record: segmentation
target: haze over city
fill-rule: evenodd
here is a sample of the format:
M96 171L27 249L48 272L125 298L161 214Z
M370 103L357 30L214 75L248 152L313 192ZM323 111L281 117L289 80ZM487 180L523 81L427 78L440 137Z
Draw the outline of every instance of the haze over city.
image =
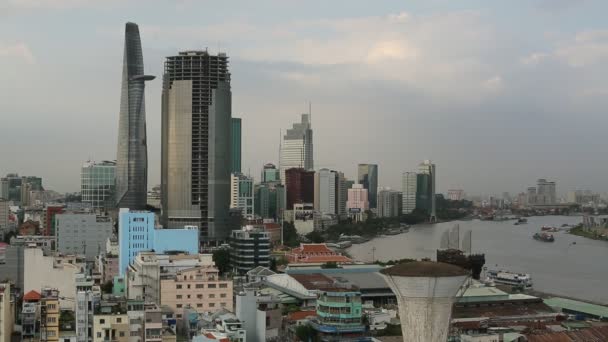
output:
M576 188L608 191L603 178L608 168L603 156L607 101L608 28L605 19L608 7L605 1L512 1L505 3L478 1L310 1L305 3L285 1L241 1L238 5L197 1L147 1L144 9L139 1L3 0L0 4L0 56L1 92L0 159L0 174L13 173L43 176L46 188L61 191L78 191L80 167L85 160L115 160L119 106L124 22L133 20L140 25L146 73L158 76L147 84L146 99L150 187L160 182L160 96L164 58L183 50L208 48L210 52L225 51L231 60L233 115L243 119L243 171L257 177L264 162L278 163L279 136L312 104L312 123L315 133L315 168L328 167L344 171L349 178L356 178L356 163L378 163L380 185L399 189L401 172L415 169L420 160L431 159L437 164L437 185L440 192L459 187L470 193L521 192L541 177L557 181L560 195Z

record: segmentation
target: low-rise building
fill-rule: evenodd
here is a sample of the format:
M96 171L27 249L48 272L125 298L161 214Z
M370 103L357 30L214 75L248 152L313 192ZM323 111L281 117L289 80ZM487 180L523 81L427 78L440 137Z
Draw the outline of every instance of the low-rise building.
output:
M129 342L129 319L127 313L125 312L118 311L114 313L94 314L93 331L93 342L105 342L109 341L118 342Z
M250 230L234 230L231 235L230 244L231 249L230 254L231 267L237 274L244 274L248 271L258 266L270 267L270 233L259 229L252 229Z
M280 306L280 300L273 296L263 295L252 289L246 289L236 295L236 316L243 324L248 341L265 341L275 339L279 337L282 320L282 312Z
M352 263L353 261L349 258L328 248L326 244L322 243L318 244L306 244L302 243L300 247L294 248L288 253L285 255L290 263L326 263L330 262L339 263Z
M10 342L13 331L13 319L14 321L13 313L15 312L14 307L14 302L11 297L11 287L10 283L0 283L0 342Z
M57 251L66 254L73 254L84 255L88 261L94 260L97 256L106 252L106 243L108 239L112 234L113 226L111 219L106 216L100 216L93 213L63 213L55 215L55 230L57 245Z
M341 336L352 338L358 335L362 337L366 329L362 319L362 311L361 294L355 289L347 289L336 287L320 291L317 301L316 311L317 317L311 320L311 326L318 332L322 339L331 340L341 340Z
M33 290L28 292L24 295L21 313L21 333L22 341L32 340L40 338L40 308L39 303L41 299L41 294L38 292Z

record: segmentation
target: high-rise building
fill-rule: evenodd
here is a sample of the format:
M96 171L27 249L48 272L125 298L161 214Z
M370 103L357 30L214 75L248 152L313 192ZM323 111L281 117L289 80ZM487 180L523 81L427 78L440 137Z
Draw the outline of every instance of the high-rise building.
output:
M348 190L350 187L349 182L344 175L344 173L336 171L332 171L336 175L335 177L336 183L335 187L336 193L335 197L336 201L335 208L336 206L336 213L339 219L345 219L347 216L347 210L346 205L348 198Z
M539 179L537 182L537 193L536 200L537 204L541 204L550 205L557 203L556 192L556 183L548 181L545 179Z
M242 122L241 118L231 118L231 146L232 150L231 157L232 155L231 168L231 173L241 173L241 164L242 130Z
M464 198L464 190L460 189L450 189L452 190L448 190L447 197L449 200L458 201L463 200Z
M81 194L83 203L90 203L92 209L108 208L113 207L114 203L115 179L115 174L116 162L110 161L103 161L99 163L92 161L88 161L81 167Z
M354 218L359 221L363 218L363 214L369 209L369 199L368 190L364 188L362 184L353 184L352 188L348 189L348 199L346 204L349 216Z
M377 209L377 201L378 179L378 164L358 164L358 183L368 190L368 199L370 208Z
M242 216L248 219L253 219L254 215L254 195L253 178L239 173L233 173L231 176L231 195L230 208L237 208L241 210Z
M256 228L251 230L234 230L230 239L231 253L230 262L233 270L239 274L244 274L257 266L270 267L270 233Z
M9 219L10 213L8 200L0 198L0 238L4 239L4 234L6 234L9 230Z
M281 181L285 184L286 178L285 174L286 170L293 168L301 168L307 171L314 169L313 158L313 133L311 125L311 119L310 114L302 114L300 123L294 123L291 129L288 129L284 137L280 149L280 165Z
M22 177L15 173L10 173L3 177L0 181L0 191L1 189L0 197L11 201L20 202L21 200L21 191Z
M263 183L255 185L254 209L255 215L263 219L271 219L278 221L282 218L286 203L285 204L286 199L285 186L277 183Z
M133 23L126 23L125 38L119 122L116 169L116 207L138 210L145 209L147 197L147 149L145 103L145 81L154 80L154 76L144 74L143 54L138 26Z
M377 215L380 217L395 217L400 215L402 211L402 205L403 201L401 192L391 190L390 188L386 188L378 190L378 195L377 204L378 202Z
M201 237L205 243L212 241L216 242L227 240L231 233L233 221L230 215L230 172L232 160L231 141L232 122L231 117L231 98L230 75L228 68L228 57L224 52L213 55L205 51L182 51L178 55L166 57L163 85L162 110L161 192L162 222L167 227L178 227L186 224L199 226L201 230Z
M402 177L402 196L403 200L402 207L402 214L409 214L416 208L417 186L417 174L414 172L403 172Z
M301 203L307 203L311 204L314 203L314 171L308 171L302 168L292 168L285 171L286 201L286 210L293 210L294 204Z
M429 215L430 221L436 221L436 208L435 189L436 167L431 161L426 160L419 165L419 171L417 175L417 187L416 208L425 210Z
M336 214L336 173L324 167L314 174L314 210L322 214Z
M265 164L262 170L261 178L261 182L263 183L278 182L280 181L280 173L279 171L274 164L270 163L266 163L268 164Z

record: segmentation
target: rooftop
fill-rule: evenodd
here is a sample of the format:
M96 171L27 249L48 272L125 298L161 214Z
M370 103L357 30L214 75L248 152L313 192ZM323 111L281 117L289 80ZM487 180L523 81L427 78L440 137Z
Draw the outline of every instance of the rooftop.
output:
M527 335L528 342L576 342L599 341L608 341L608 326L603 326L601 327L595 327L574 331L569 331L536 335Z
M569 310L569 311L578 312L598 317L604 317L608 318L608 307L569 299L557 297L553 297L545 300L544 299L544 303L551 307Z
M454 265L440 262L426 261L412 261L398 264L389 268L381 270L380 272L386 275L408 277L447 277L464 276L470 273L466 270Z

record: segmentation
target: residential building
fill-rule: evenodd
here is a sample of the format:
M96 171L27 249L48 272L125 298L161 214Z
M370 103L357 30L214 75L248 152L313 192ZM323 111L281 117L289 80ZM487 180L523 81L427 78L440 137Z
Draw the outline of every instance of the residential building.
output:
M280 182L280 173L279 171L274 164L270 163L266 163L263 167L261 175L261 183L273 183Z
M40 235L40 221L27 220L19 227L18 232L18 234L22 236L33 236Z
M116 181L115 177L116 165L116 161L104 161L97 163L93 161L88 161L81 167L81 190L82 202L90 204L93 209L113 208L115 204L115 189Z
M46 208L44 227L44 232L43 230L42 235L55 237L55 229L56 225L55 220L57 214L63 213L64 209L64 206L60 204L53 205L47 205Z
M251 230L236 230L232 232L232 236L230 240L230 256L231 266L234 271L239 274L244 274L248 271L258 266L270 267L270 234L260 229L253 229Z
M231 155L231 173L241 173L241 163L242 133L242 122L241 118L231 118L231 146L232 150Z
M64 254L73 254L84 255L88 261L93 261L97 256L106 252L106 243L112 234L113 226L111 219L107 216L102 216L92 213L65 213L56 215L55 219L56 223L56 250Z
M92 334L93 330L94 314L95 310L98 306L101 300L101 293L97 287L95 291L91 290L78 291L75 298L76 304L75 319L77 342L88 342L93 338Z
M252 289L246 288L236 295L236 309L235 307L236 316L242 323L243 327L246 332L246 341L270 341L278 339L281 333L282 315L281 301L278 297L270 295L263 295Z
M299 203L314 203L314 171L308 171L303 168L292 168L284 171L284 182L286 189L286 210L293 210L294 204Z
M233 173L231 176L231 187L230 208L236 208L241 210L242 216L248 219L253 219L254 215L254 195L253 178L240 173Z
M95 314L93 324L93 342L105 342L109 341L118 342L130 342L129 335L129 318L125 310L115 312Z
M40 340L50 342L59 342L59 327L60 315L59 290L47 287L42 289L41 293L40 308Z
M458 201L463 200L464 198L464 190L460 189L450 189L449 191L448 189L447 197L449 200Z
M25 293L23 297L23 301L21 313L21 333L22 341L37 340L40 338L40 306L41 294L34 290L32 290Z
M161 192L162 222L165 227L171 228L193 225L199 226L202 241L224 241L228 239L234 223L230 216L230 175L232 160L231 132L232 127L230 74L228 68L228 57L224 52L213 55L206 51L182 51L177 55L166 57L162 95L161 171Z
M313 156L313 132L311 124L311 114L301 114L301 122L293 124L291 129L287 129L286 133L283 138L280 148L280 165L281 181L286 185L286 171L293 168L302 169L308 171L314 169Z
M403 172L402 177L402 196L403 200L402 207L402 214L409 214L416 208L417 186L417 174L414 172Z
M115 170L115 201L117 208L130 208L136 210L145 209L147 198L147 171L148 166L147 155L146 123L145 106L145 81L154 80L154 76L144 75L143 55L138 25L134 23L127 23L125 27L125 38L119 119L119 124L117 150L117 158Z
M311 320L311 325L319 334L322 340L344 340L358 336L363 337L366 330L365 325L362 320L363 315L361 297L361 293L354 289L349 289L338 287L321 290L317 299L316 312L317 316Z
M436 219L435 189L436 167L431 161L425 159L419 166L419 171L417 175L417 187L416 208L425 210L430 217L430 221L435 221Z
M551 181L551 182L544 179L539 179L537 182L537 189L536 204L545 205L550 205L557 204L556 191L556 183Z
M11 297L11 286L10 282L8 283L0 283L0 342L11 342L12 335L13 331L14 309L15 302Z
M384 188L378 191L377 208L377 215L380 217L396 217L401 215L403 202L402 193L397 191L394 191L389 188Z
M274 182L269 183L256 184L254 188L254 210L255 216L264 219L271 219L277 222L282 219L286 204L286 197L285 186Z
M194 226L187 226L181 229L164 229L155 227L155 220L154 213L142 211L134 211L122 208L119 213L119 223L118 228L120 253L119 254L119 274L122 276L129 265L138 253L142 251L154 250L158 253L164 253L168 251L183 251L193 254L198 253L199 247L199 237L198 228Z
M301 243L300 247L294 248L288 253L285 255L290 263L323 264L328 262L343 263L352 263L353 260L345 256L338 253L327 247L327 245L323 243L317 244L307 244Z
M369 207L373 209L377 208L377 201L378 179L378 164L358 164L358 183L368 190L368 195Z
M161 275L160 288L161 286L161 305L167 306L179 315L183 312L183 308L189 305L194 308L199 312L213 312L222 309L233 310L233 284L231 280L219 276L219 272L217 268L211 265L206 265L178 271L174 274L166 276Z
M353 184L352 188L348 189L348 193L347 208L349 216L353 217L357 220L361 220L365 212L369 210L368 190L360 184Z
M314 207L315 211L325 214L336 214L336 173L326 168L323 168L314 174Z

